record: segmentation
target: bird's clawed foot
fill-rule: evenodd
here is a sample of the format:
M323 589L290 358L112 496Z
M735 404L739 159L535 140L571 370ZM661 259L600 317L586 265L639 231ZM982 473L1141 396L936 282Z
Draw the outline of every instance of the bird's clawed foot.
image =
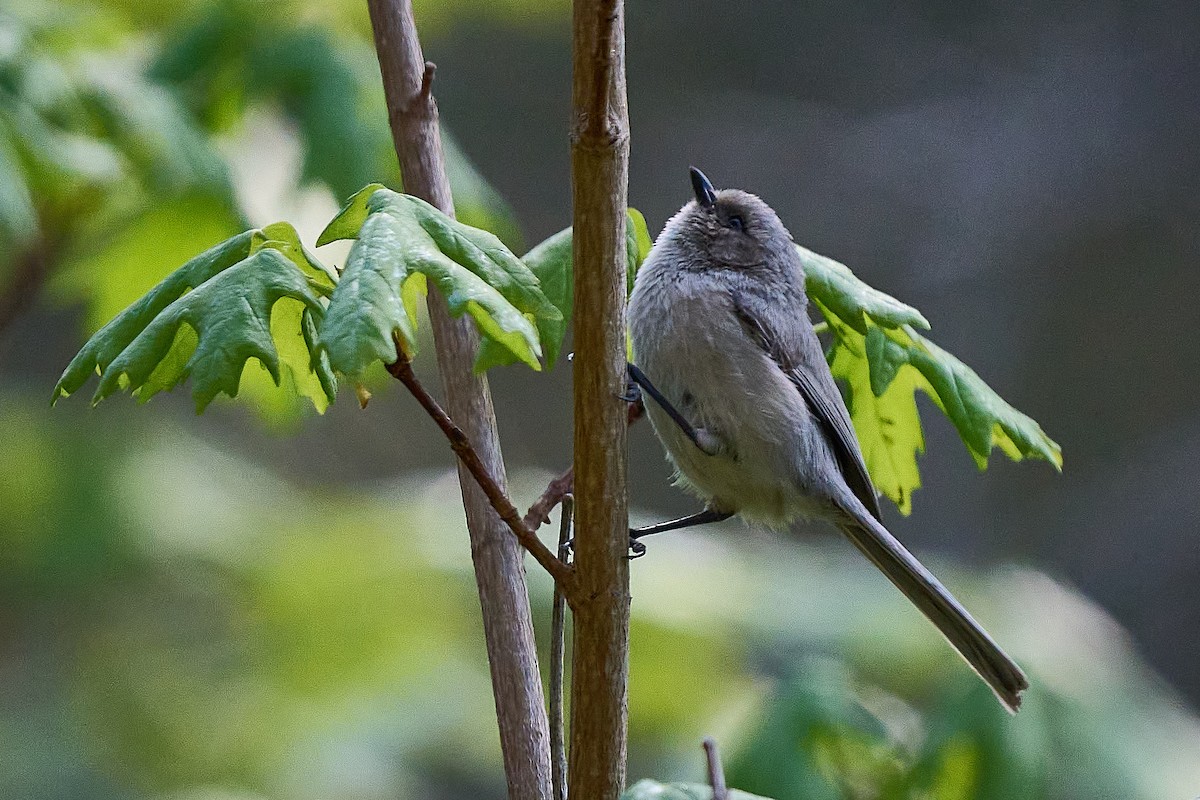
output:
M626 557L631 560L644 556L647 551L646 545L638 540L637 536L639 532L637 529L630 529L629 542L629 553ZM572 537L563 544L569 554L573 550L574 538Z
M647 546L636 538L638 531L635 529L631 529L629 539L629 553L626 559L631 560L644 556L647 551Z

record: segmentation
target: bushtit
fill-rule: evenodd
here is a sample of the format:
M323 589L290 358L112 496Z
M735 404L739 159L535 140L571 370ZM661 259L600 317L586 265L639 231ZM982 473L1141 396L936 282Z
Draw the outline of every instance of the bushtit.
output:
M680 484L707 502L704 512L631 532L633 538L737 515L747 521L783 529L799 518L820 518L832 522L925 614L1012 712L1028 684L1025 675L939 581L883 526L875 491L847 412L807 313L804 270L791 236L774 211L757 196L738 190L715 191L705 176L693 167L691 174L695 196L668 222L638 274L628 308L635 365L630 374L662 404L647 402L647 414L678 471Z

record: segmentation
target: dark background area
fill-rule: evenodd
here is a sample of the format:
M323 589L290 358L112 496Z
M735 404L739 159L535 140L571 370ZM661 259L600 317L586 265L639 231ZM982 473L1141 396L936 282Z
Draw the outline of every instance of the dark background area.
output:
M918 552L945 551L978 564L1011 561L1038 565L1078 585L1127 624L1149 658L1196 702L1200 702L1200 648L1188 633L1200 627L1200 423L1196 387L1200 372L1200 103L1200 6L1193 3L665 3L631 3L627 19L631 130L631 203L643 211L654 234L688 197L686 166L696 163L720 186L746 188L772 203L799 242L851 265L864 280L922 308L937 341L960 357L1064 446L1063 476L1038 463L1015 465L995 453L987 473L977 473L951 426L922 398L928 448L912 517L889 516L891 528ZM444 118L482 169L516 206L533 242L565 225L570 194L565 132L569 115L569 29L532 33L466 26L428 42L428 56L439 64L439 98ZM545 392L540 378L513 370L495 379L509 457L551 468L563 462L569 422L559 392ZM689 509L689 500L666 487L659 448L646 428L633 433L633 483L636 500L668 514ZM522 421L544 433L527 436Z

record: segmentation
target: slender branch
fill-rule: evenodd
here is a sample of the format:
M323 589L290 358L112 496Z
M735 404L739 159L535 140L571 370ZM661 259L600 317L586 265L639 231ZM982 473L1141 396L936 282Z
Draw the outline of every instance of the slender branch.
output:
M550 514L557 505L565 500L572 493L574 482L574 468L572 467L556 478L552 480L539 498L528 510L523 521L526 527L534 530L550 521Z
M564 725L564 689L566 600L561 588L556 584L553 592L549 689L551 753L553 791L555 800L567 800L567 764ZM565 562L569 559L570 549L569 545L573 512L573 497L568 494L562 498L562 508L558 546L558 558Z
M708 737L703 740L703 746L706 756L709 781L712 791L712 800L728 800L729 795L725 780L724 772L717 744L713 738Z
M626 454L627 409L620 398L626 393L625 322L626 219L628 164L628 118L625 86L623 1L619 0L575 0L573 18L573 108L572 147L574 258L574 359L575 575L579 597L572 603L574 627L569 793L572 800L617 800L625 783L629 629L629 589Z
M517 510L505 492L491 476L466 435L422 385L412 369L411 362L402 349L398 349L400 356L395 363L387 366L388 371L405 386L441 429L449 441L451 447L475 482L483 491L492 507L516 537L518 541L554 579L556 585L569 597L573 596L574 584L572 571L568 565L546 547L531 529L524 524Z
M536 502L531 505L524 518L524 524L529 528L536 531L541 525L547 524L550 520L549 516L553 509L573 491L574 483L574 470L573 466L551 481ZM628 404L627 424L632 425L644 416L646 410L640 395Z
M551 800L548 720L538 662L521 549L461 460L459 477L475 569L509 797L521 800ZM449 215L455 213L439 133L437 106L432 95L433 67L424 61L414 22L411 0L367 0L394 144L406 192L421 197ZM507 485L490 391L486 378L473 372L473 363L479 344L478 334L467 319L451 320L445 302L436 291L429 291L428 306L448 412L459 423L483 466L502 494Z

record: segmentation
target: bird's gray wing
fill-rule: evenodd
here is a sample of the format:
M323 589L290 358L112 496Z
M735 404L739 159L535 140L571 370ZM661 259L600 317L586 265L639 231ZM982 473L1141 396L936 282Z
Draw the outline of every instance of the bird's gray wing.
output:
M733 291L732 296L734 310L743 327L752 338L780 368L794 385L823 428L848 487L878 521L882 518L877 495L866 466L844 402L829 371L815 333L808 339L785 336L771 329L765 314L756 313L754 298L743 292ZM809 325L805 318L800 324ZM814 352L805 353L806 347Z

